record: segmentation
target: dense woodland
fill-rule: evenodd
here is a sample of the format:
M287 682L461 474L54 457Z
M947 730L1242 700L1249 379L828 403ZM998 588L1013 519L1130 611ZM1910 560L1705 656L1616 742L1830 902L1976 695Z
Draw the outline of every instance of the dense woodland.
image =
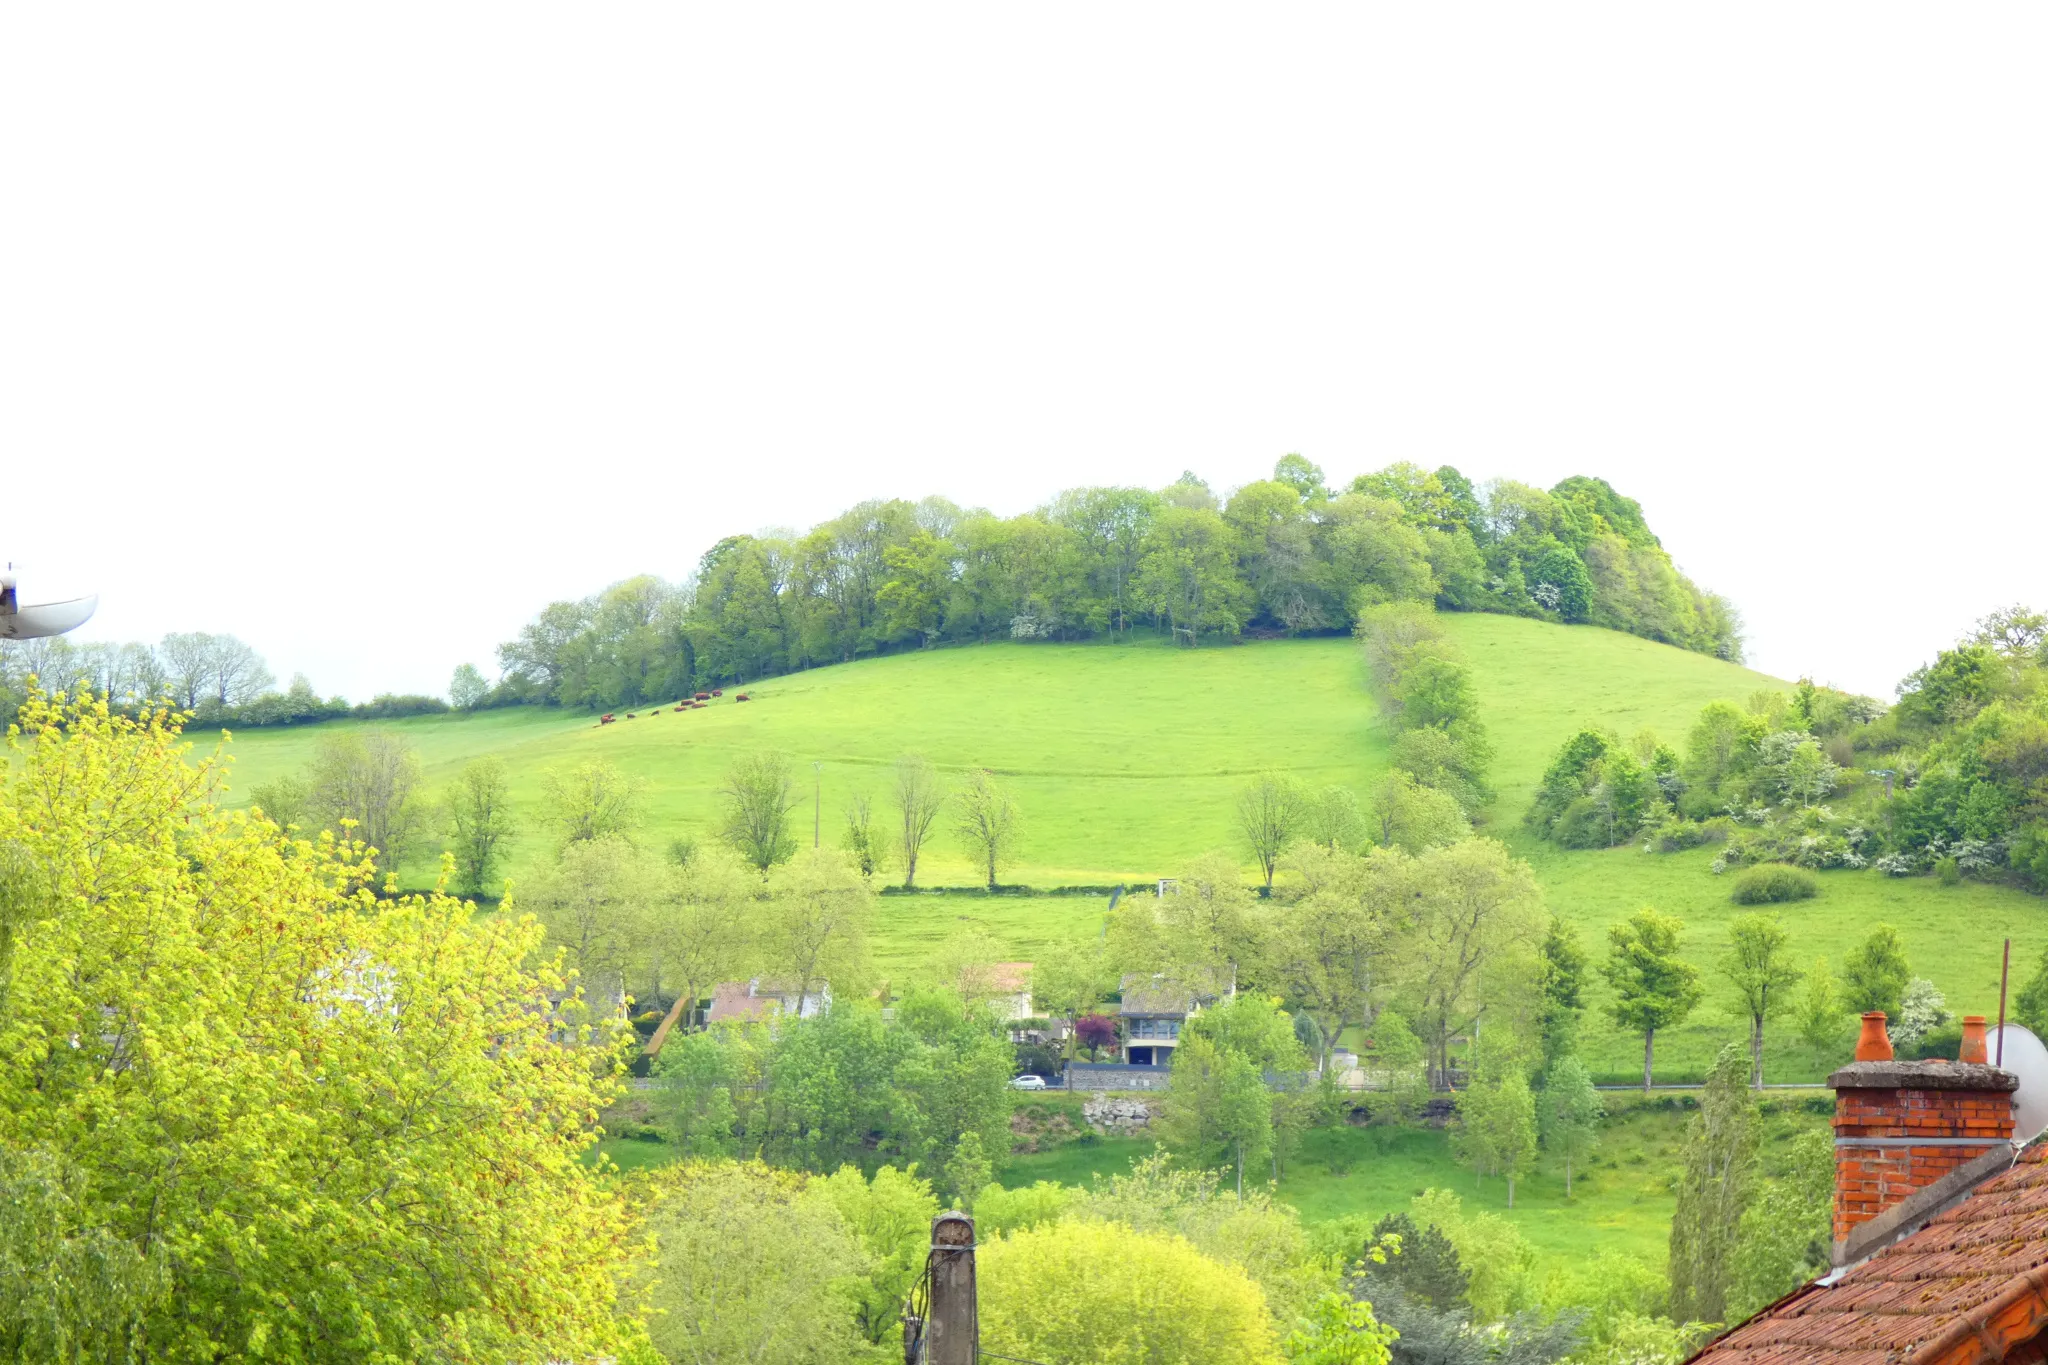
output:
M718 542L681 585L646 575L585 599L552 603L499 653L503 677L491 699L607 708L664 700L692 687L734 682L901 649L1000 639L1073 641L1155 634L1189 647L1242 636L1346 632L1369 607L1397 600L1601 625L1730 659L1740 658L1739 622L1731 606L1680 575L1635 504L1598 478L1570 477L1548 491L1505 480L1476 487L1455 469L1396 464L1332 490L1318 467L1292 454L1273 473L1220 498L1192 473L1165 489L1085 488L1063 491L1037 510L1007 519L935 498L866 502L806 533L739 535Z

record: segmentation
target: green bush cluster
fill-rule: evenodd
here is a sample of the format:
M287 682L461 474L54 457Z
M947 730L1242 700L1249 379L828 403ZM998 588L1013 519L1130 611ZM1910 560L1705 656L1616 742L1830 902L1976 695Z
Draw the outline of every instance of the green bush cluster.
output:
M1818 894L1818 882L1812 873L1804 869L1784 864L1767 864L1746 871L1738 880L1731 895L1736 903L1746 905L1773 904L1812 898Z

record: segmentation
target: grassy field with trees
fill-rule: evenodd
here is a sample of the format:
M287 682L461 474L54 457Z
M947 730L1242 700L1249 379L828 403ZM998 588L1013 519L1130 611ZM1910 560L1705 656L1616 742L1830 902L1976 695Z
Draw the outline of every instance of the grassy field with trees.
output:
M537 823L547 777L601 759L641 784L643 842L715 841L725 772L736 760L764 750L787 754L802 799L816 764L823 843L841 844L849 807L862 794L882 808L900 754L921 751L948 783L983 765L999 771L1021 810L1021 828L1000 880L1037 889L1147 882L1216 849L1233 853L1251 883L1258 870L1237 826L1236 794L1260 773L1277 772L1310 789L1343 784L1366 798L1387 772L1392 736L1369 695L1367 671L1355 642L1314 638L1185 651L1155 643L1001 644L896 655L774 679L700 709L598 725L592 717L542 707L238 732L232 740L231 801L308 768L329 737L376 728L401 737L418 753L423 822L401 881L426 885L447 835L428 803L478 757L503 761L513 822L502 873L524 886L552 856L552 834ZM1714 969L1736 915L1731 878L1713 876L1714 847L1645 855L1634 842L1610 849L1564 849L1530 831L1520 818L1561 744L1589 725L1627 736L1649 729L1679 744L1704 706L1790 685L1703 655L1611 631L1484 614L1444 614L1436 620L1464 654L1495 757L1482 830L1531 864L1547 903L1598 956L1608 927L1647 904L1685 922L1680 952L1704 974L1705 999L1657 1044L1660 1078L1698 1081L1721 1041L1747 1033L1732 991ZM2013 935L2019 960L2048 947L2048 902L2005 885L1888 877L1871 868L1820 872L1821 895L1786 908L1795 957L1841 960L1880 922L1897 927L1916 975L1932 981L1956 1008L1995 1010L1999 940ZM1107 895L982 895L976 855L942 818L920 860L919 885L963 890L879 900L870 947L882 974L904 980L961 932L982 936L1000 956L1031 960L1053 944L1101 936ZM1609 988L1595 973L1580 1049L1603 1081L1641 1074L1641 1041L1602 1012ZM1777 1025L1765 1040L1768 1080L1818 1080L1836 1052ZM811 802L789 814L797 842L809 845ZM902 868L884 864L877 881L900 880Z
M825 843L837 844L850 800L863 792L882 798L891 765L905 752L921 753L954 779L977 766L996 770L1015 788L1026 823L1005 881L1041 888L1104 884L1169 875L1178 862L1236 843L1235 792L1252 775L1275 770L1308 785L1347 784L1363 796L1388 767L1388 731L1372 705L1357 645L1347 638L1317 638L1182 651L1159 642L985 645L893 655L750 684L744 705L729 692L701 711L644 710L607 727L584 713L533 706L363 724L351 721L233 732L235 801L248 802L257 787L305 769L326 737L349 728L382 728L402 736L419 752L424 792L438 791L471 759L493 755L506 761L515 810L536 808L543 774L600 758L645 783L645 826L652 836L708 837L719 816L718 787L734 758L765 749L789 755L807 799L817 762ZM1510 825L1558 744L1589 716L1618 729L1681 729L1704 703L1782 684L1733 664L1611 631L1477 613L1439 618L1467 654L1495 746L1500 826ZM970 852L948 834L935 841L921 884L977 886ZM515 834L507 871L516 881L547 844L530 820ZM436 840L426 831L404 867L407 883L423 883L437 860ZM809 800L798 820L808 844Z

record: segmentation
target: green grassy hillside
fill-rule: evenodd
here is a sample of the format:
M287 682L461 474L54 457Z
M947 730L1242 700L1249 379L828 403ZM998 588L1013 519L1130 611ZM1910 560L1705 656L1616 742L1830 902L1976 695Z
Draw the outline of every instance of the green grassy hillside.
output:
M716 820L719 777L736 754L767 747L790 754L806 777L818 762L826 839L831 840L851 792L884 793L897 755L919 750L949 771L987 765L1009 776L1027 815L1019 862L1004 879L1041 887L1137 880L1171 872L1184 858L1234 843L1233 795L1248 776L1271 767L1310 783L1368 787L1385 766L1385 736L1368 696L1358 651L1349 640L1320 638L1184 651L1156 644L994 645L899 655L801 673L751 686L749 704L724 697L703 711L647 711L602 728L591 715L529 708L381 723L404 733L420 750L430 784L441 785L469 758L496 753L512 767L515 799L532 809L543 771L601 757L646 780L652 832L706 832ZM1470 655L1500 756L1501 816L1515 817L1555 746L1590 714L1613 726L1680 728L1706 700L1746 693L1772 680L1706 657L1596 628L1566 628L1502 616L1462 615L1444 618ZM360 722L336 722L295 729L244 731L231 744L237 800L263 781L304 766L322 735ZM973 870L949 837L942 837L921 880L935 884L973 884ZM545 850L530 835L514 849L513 877ZM420 857L407 871L412 882L428 877L434 860Z
M531 811L543 771L602 756L647 780L650 837L708 836L717 815L716 784L733 755L763 747L787 752L806 776L818 761L825 840L834 841L848 795L861 789L882 797L896 755L918 749L950 771L984 764L1010 775L1027 815L1019 859L1004 879L1041 888L1150 879L1209 849L1234 846L1233 796L1248 774L1275 767L1307 782L1368 788L1385 766L1385 740L1352 642L1327 638L1186 651L1155 645L993 645L894 656L774 679L748 689L755 700L598 726L594 717L533 708L388 723L418 746L431 785L442 785L471 757L496 753L512 768L515 800ZM1487 615L1448 615L1443 621L1467 653L1497 755L1499 798L1488 830L1533 863L1555 911L1577 924L1597 958L1608 923L1647 903L1686 919L1691 956L1711 975L1708 1003L1659 1042L1660 1073L1695 1077L1719 1043L1743 1034L1711 972L1733 907L1706 850L1676 855L1561 851L1527 837L1519 821L1530 792L1560 742L1588 723L1630 734L1647 726L1678 742L1702 704L1784 684L1728 663L1618 633ZM1995 1011L1999 939L2010 933L2027 968L2048 941L2048 901L2002 888L1838 871L1822 875L1822 896L1783 911L1802 960L1823 952L1836 961L1880 919L1902 930L1918 972L1936 981L1956 1009ZM876 937L876 953L892 976L913 968L941 938L963 925L983 934L993 955L1029 957L1053 939L1096 931L1103 903L1089 897L887 897ZM302 767L333 723L303 729L242 732L231 745L234 800L262 781ZM1615 1078L1640 1072L1640 1045L1598 1015L1605 987L1595 982L1586 1045L1590 1063ZM1772 1079L1812 1080L1837 1058L1791 1042L1787 1029L1769 1053ZM976 878L949 832L943 832L920 881L964 887ZM547 850L531 830L517 842L509 871L516 882ZM422 856L405 870L413 884L430 879L435 860Z

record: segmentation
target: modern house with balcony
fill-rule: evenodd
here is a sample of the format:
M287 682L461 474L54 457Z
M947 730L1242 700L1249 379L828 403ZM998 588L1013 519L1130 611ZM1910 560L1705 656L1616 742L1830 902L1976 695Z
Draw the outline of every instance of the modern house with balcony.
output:
M1187 1019L1218 999L1234 994L1234 981L1229 988L1207 989L1161 974L1132 974L1122 977L1119 1015L1123 1030L1125 1063L1135 1066L1168 1066Z

